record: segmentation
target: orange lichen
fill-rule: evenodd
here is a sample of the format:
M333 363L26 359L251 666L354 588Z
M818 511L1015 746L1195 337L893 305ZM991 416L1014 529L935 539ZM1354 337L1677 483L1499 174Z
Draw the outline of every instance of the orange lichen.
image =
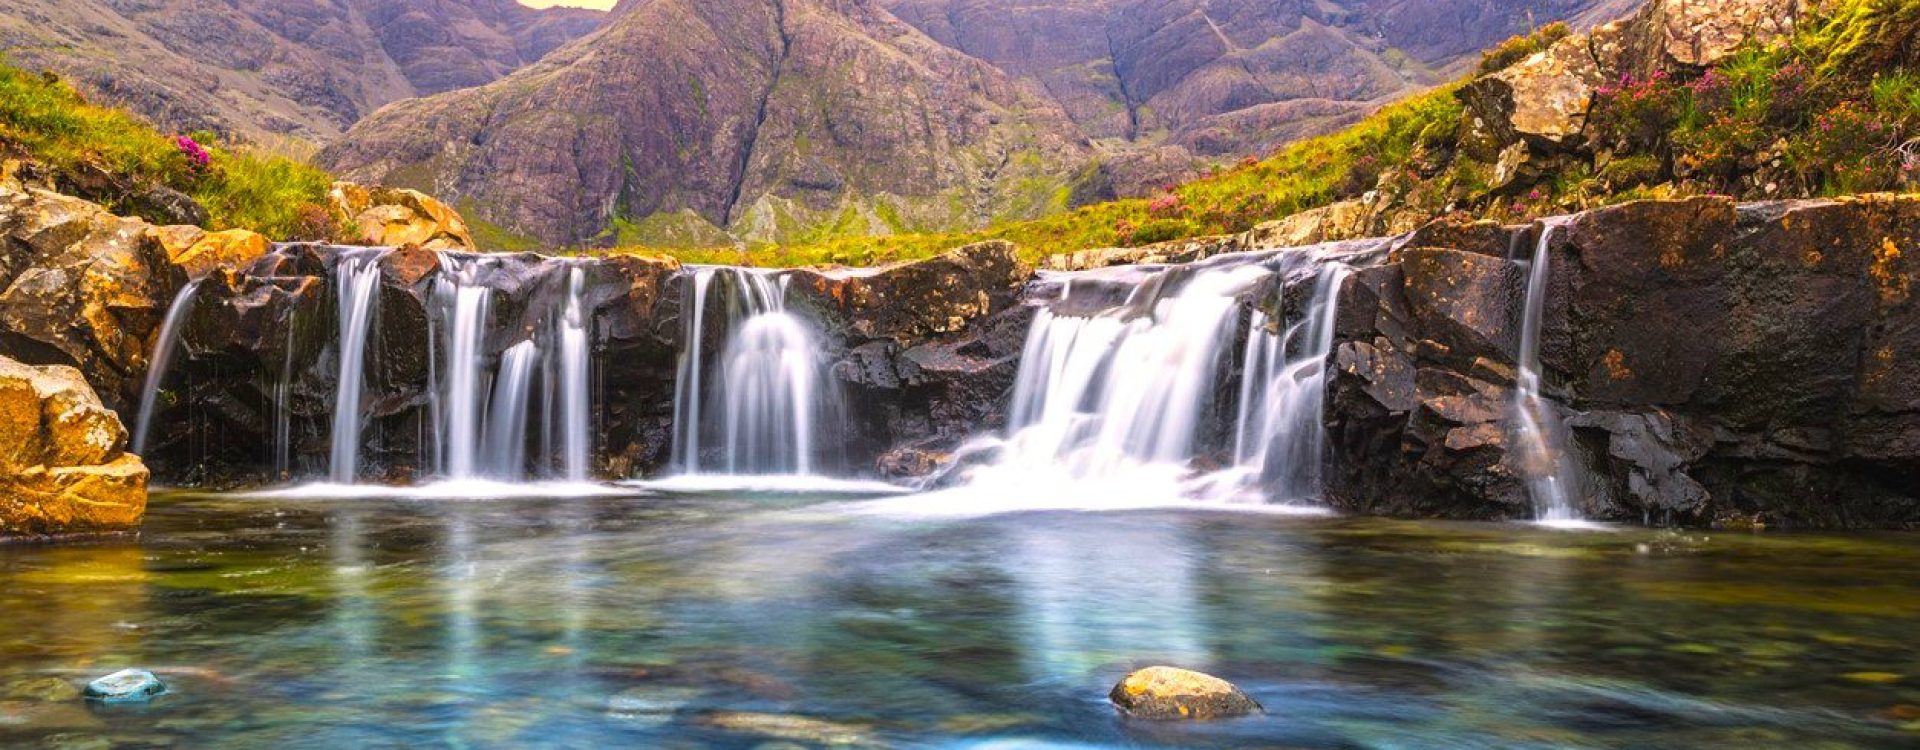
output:
M1887 304L1898 304L1907 300L1910 295L1912 279L1910 274L1901 268L1902 252L1890 237L1883 239L1882 245L1874 253L1874 260L1869 270L1870 274L1876 282L1881 300Z
M1607 371L1609 379L1619 381L1632 378L1634 374L1632 370L1626 366L1625 354L1617 349L1611 349L1603 356L1602 363Z

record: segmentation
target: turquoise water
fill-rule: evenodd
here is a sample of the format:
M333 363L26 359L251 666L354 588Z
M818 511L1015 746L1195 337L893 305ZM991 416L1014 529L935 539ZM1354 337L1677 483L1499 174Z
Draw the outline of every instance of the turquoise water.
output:
M1169 509L922 518L885 511L913 501L707 495L515 500L319 500L159 497L139 539L59 546L0 545L0 745L68 747L640 747L699 748L886 747L1023 748L1150 747L1369 748L1913 748L1920 742L1920 536L1863 534L1840 536L1652 531L1566 532L1519 526L1422 523ZM1127 670L1155 663L1201 669L1233 680L1268 707L1264 717L1203 724L1160 724L1120 719L1103 696ZM173 690L145 707L94 707L43 690L132 666L155 670Z

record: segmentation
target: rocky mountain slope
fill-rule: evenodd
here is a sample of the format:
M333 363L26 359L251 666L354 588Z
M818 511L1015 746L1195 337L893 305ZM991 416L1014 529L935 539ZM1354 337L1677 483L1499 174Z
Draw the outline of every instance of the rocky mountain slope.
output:
M574 9L535 10L508 0L11 0L0 8L0 49L15 66L53 70L77 81L97 98L119 104L172 130L208 130L257 138L274 134L317 140L328 139L387 102L490 82L595 29L606 18L604 13Z
M885 7L935 38L1042 86L1091 137L1170 142L1208 155L1261 153L1284 141L1349 122L1387 100L1443 82L1487 46L1553 20L1575 19L1578 26L1612 19L1638 4L1632 0L1342 0L1331 2L1279 2L1259 0L884 0Z
M601 36L498 84L401 106L369 119L323 154L323 163L359 180L388 180L466 200L477 216L516 236L552 243L687 245L803 241L817 237L968 228L1142 191L1193 174L1202 157L1249 154L1354 120L1381 103L1445 79L1484 46L1544 20L1617 14L1628 0L1575 0L1303 3L1106 0L728 0L693 8L683 1L625 2ZM575 110L576 117L504 115L554 107ZM769 48L769 17L778 19L779 50ZM555 143L575 144L549 160Z
M321 153L321 163L353 179L419 188L459 203L470 215L512 233L564 245L630 241L708 243L727 240L720 227L752 240L796 240L823 226L865 234L985 223L996 218L1029 216L1063 207L1068 176L1086 160L1086 147L1064 112L990 65L940 44L866 0L658 0L623 6L604 30L494 84L388 106Z

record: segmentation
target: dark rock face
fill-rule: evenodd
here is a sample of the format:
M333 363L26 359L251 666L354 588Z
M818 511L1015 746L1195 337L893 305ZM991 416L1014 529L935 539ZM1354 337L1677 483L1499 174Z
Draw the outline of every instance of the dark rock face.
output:
M1021 266L1010 243L988 242L957 249L937 258L867 271L841 272L799 271L794 284L828 323L829 337L845 343L833 373L852 393L848 400L853 421L865 433L848 456L855 466L893 479L925 476L944 463L945 455L974 433L1004 426L1004 408L1013 384L1032 309L1016 303L1030 270Z
M511 0L323 0L315 3L278 0L157 0L137 3L112 0L13 0L0 9L0 47L8 50L11 64L55 70L79 82L84 90L174 130L206 129L241 135L290 134L312 139L328 138L389 101L488 83L599 27L605 13L565 8L534 10Z
M1920 522L1920 492L1909 478L1920 475L1920 407L1909 362L1920 341L1911 285L1917 268L1903 250L1920 242L1920 200L1870 195L1856 199L1745 205L1714 199L1629 204L1580 215L1554 235L1542 349L1548 388L1574 438L1567 455L1586 469L1584 513L1598 518L1692 524L1755 522L1798 527L1885 527ZM1527 517L1525 489L1505 462L1514 346L1524 282L1508 262L1451 251L1405 250L1386 266L1357 272L1345 292L1330 421L1333 431L1329 496L1337 505L1361 512L1479 518Z

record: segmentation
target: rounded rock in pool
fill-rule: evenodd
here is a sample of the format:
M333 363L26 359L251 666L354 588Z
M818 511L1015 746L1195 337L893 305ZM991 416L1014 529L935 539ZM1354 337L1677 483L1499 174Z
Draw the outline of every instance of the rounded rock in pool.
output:
M88 700L108 703L125 703L146 701L166 691L166 685L150 672L136 669L126 669L102 677L89 683L83 693Z
M1109 699L1129 717L1153 720L1207 720L1239 717L1264 712L1263 707L1233 684L1211 675L1172 667L1156 666L1135 671L1126 676L1109 693Z

